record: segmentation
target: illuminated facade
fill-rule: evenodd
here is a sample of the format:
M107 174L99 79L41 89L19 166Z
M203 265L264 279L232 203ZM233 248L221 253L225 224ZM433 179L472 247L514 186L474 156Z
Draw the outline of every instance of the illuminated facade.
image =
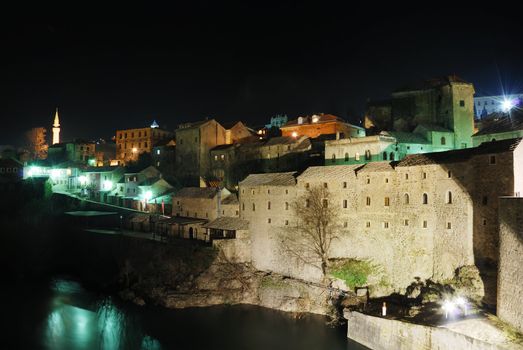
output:
M158 128L156 123L154 123L149 127L133 129L117 130L116 133L116 147L117 159L121 165L128 163L130 161L136 161L141 153L151 153L154 145L158 142L171 138L174 136L172 132Z
M365 136L365 130L361 127L350 124L346 122L342 119L333 115L320 113L310 116L302 116L288 122L284 125L280 127L283 136L290 136L294 137L307 136L311 138L316 138L322 135L342 134L346 137L361 137Z

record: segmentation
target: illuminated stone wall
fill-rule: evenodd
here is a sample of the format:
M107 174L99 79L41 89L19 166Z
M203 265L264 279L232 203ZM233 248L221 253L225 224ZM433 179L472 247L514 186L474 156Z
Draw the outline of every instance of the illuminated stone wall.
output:
M513 197L500 198L500 256L498 274L497 315L503 320L511 324L523 333L523 223L523 198Z

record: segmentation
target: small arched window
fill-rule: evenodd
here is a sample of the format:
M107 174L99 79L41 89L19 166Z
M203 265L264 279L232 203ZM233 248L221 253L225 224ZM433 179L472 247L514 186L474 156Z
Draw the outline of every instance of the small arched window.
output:
M267 203L267 209L270 210L271 208L271 203L269 200Z
M410 202L410 198L408 193L405 193L404 196L404 204L409 204Z
M367 160L371 160L371 154L370 150L366 150L365 153L365 159Z
M289 208L289 203L287 202L285 202L285 210L288 210Z
M452 204L452 193L453 192L449 191L447 193L446 203L448 204Z
M334 154L332 154L332 163L335 163L336 161L336 155Z
M425 193L423 193L422 203L424 204L428 204L428 195Z
M387 152L383 152L383 160L387 160Z
M348 162L349 160L349 154L347 153L345 153L345 161Z
M389 160L393 161L395 157L393 152L391 152L389 156Z
M441 139L441 145L446 145L446 141L445 137L442 136Z

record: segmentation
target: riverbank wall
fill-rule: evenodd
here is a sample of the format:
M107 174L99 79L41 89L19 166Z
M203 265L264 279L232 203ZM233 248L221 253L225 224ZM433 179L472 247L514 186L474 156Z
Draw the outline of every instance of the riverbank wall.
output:
M499 343L499 341L492 343L463 334L444 327L434 327L414 324L396 320L366 315L353 311L345 310L344 315L348 326L347 337L371 349L378 350L400 349L405 350L434 349L486 350L515 349L523 349L523 347L513 344Z

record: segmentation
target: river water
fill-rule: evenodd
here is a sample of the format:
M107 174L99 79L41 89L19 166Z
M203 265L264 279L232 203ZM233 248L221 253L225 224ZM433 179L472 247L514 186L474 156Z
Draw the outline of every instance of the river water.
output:
M348 341L345 327L328 327L324 317L309 315L296 319L283 312L252 306L224 306L175 310L149 306L141 307L122 302L111 296L90 292L74 279L62 277L43 282L16 283L1 289L2 305L3 349L51 349L55 350L90 349L184 349L271 350L286 349L314 350L365 349L361 345Z

